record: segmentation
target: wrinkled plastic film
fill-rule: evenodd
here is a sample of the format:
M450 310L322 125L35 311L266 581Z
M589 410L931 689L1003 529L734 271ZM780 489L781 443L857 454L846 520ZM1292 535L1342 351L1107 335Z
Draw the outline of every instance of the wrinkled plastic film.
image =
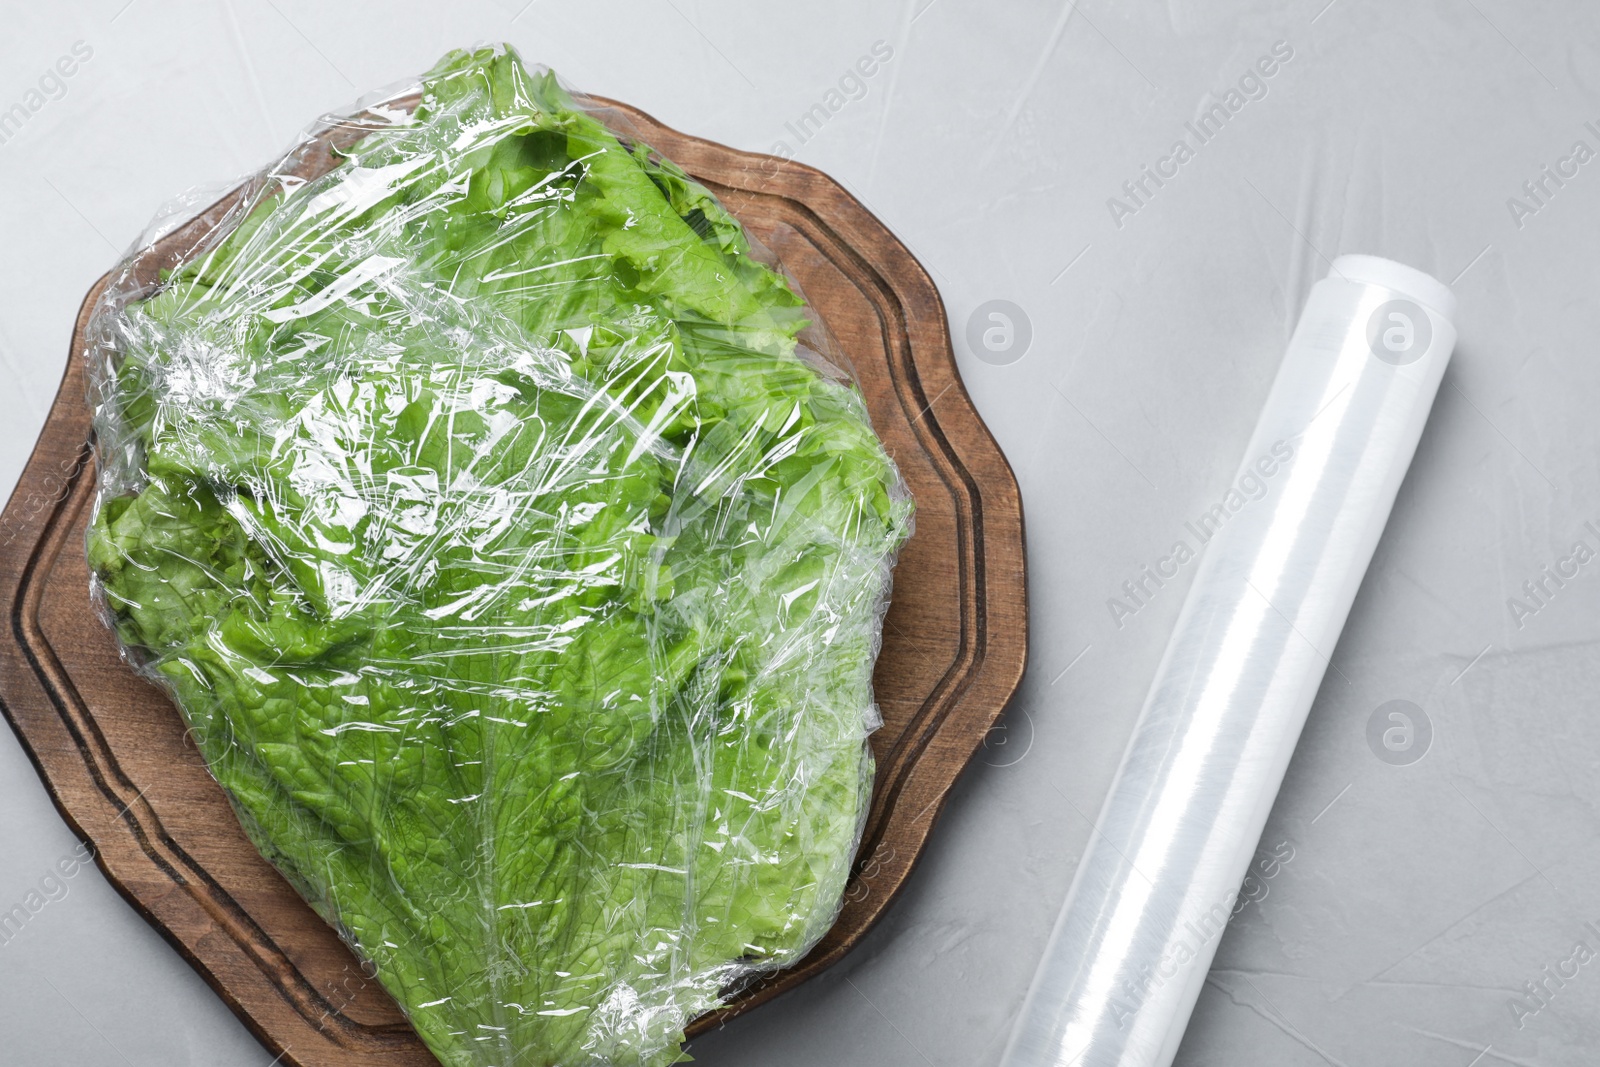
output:
M1316 692L1421 434L1455 340L1453 298L1446 287L1416 270L1373 256L1345 256L1313 287L1235 480L1237 511L1231 501L1198 521L1207 540L1198 570L1002 1061L1006 1067L1167 1067L1174 1057ZM1247 491L1261 485L1268 491L1257 500Z
M835 920L863 822L874 772L866 738L879 722L870 684L895 554L910 530L911 502L841 354L794 284L706 189L643 144L634 131L503 48L451 54L418 83L313 127L337 141L331 172L310 176L325 139L305 138L202 229L182 226L207 200L174 204L117 271L92 317L90 357L99 483L88 547L96 598L133 664L170 691L252 840L365 960L447 1067L625 1067L675 1062L684 1025L744 981L799 960ZM162 263L155 239L200 233Z

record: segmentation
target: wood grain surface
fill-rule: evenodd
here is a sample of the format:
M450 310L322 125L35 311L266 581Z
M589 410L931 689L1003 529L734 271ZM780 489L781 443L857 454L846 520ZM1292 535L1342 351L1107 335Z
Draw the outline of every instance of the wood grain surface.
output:
M1021 680L1028 642L1022 505L1013 473L961 386L942 302L928 274L881 222L835 181L803 164L745 153L672 130L627 106L597 99L605 121L626 127L708 186L799 282L852 363L878 431L911 488L917 508L915 533L899 558L874 684L884 723L871 739L878 770L868 822L838 922L805 961L736 992L728 1007L695 1021L691 1036L778 995L839 960L884 913L913 869L950 790ZM423 1067L436 1064L392 1001L335 934L252 847L166 696L129 670L89 600L84 544L94 479L84 375L84 333L104 278L83 301L59 394L29 463L0 520L0 600L8 625L0 644L0 703L63 816L95 848L97 863L114 886L187 959L281 1062L302 1067ZM148 271L175 259L207 232L236 193L165 238L146 259ZM336 161L328 146L346 133L331 129L301 149L297 165L307 176L325 171Z

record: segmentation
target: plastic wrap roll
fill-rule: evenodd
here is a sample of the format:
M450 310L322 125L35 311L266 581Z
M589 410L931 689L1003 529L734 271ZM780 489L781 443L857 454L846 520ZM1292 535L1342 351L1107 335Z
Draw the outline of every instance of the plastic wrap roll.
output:
M1201 523L1208 540L1195 578L1003 1059L1004 1067L1167 1067L1172 1061L1316 692L1414 451L1455 341L1453 294L1434 278L1400 264L1370 256L1343 256L1313 288L1233 485L1264 485L1265 495Z

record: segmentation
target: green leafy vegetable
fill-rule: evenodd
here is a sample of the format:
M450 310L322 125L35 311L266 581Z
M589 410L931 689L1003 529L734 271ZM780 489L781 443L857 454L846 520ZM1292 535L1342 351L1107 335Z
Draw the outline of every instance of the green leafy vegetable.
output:
M530 74L508 49L450 53L425 79L414 114L389 106L346 123L358 132L338 168L311 182L269 169L208 246L192 252L152 292L127 268L96 313L95 371L101 491L87 547L98 591L131 656L171 691L254 842L367 959L442 1062L453 1067L673 1063L687 1019L717 1005L728 982L797 960L834 919L870 788L871 672L891 559L909 531L910 504L851 383L799 340L808 310L784 277L755 259L743 230L704 187L578 107L549 74Z

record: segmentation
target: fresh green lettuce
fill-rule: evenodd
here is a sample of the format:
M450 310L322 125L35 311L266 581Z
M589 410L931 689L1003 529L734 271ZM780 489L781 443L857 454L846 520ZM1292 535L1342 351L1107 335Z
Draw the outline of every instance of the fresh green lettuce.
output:
M719 1004L730 982L798 959L834 920L871 785L872 670L893 555L910 531L910 503L851 383L801 340L811 313L784 277L754 258L744 231L702 185L578 107L556 82L499 48L449 54L424 80L415 113L381 109L327 176L306 183L283 168L266 171L212 243L187 256L151 291L122 278L96 312L94 374L101 491L87 545L97 590L132 659L170 690L253 841L367 960L447 1067L665 1064L677 1059L686 1020Z

